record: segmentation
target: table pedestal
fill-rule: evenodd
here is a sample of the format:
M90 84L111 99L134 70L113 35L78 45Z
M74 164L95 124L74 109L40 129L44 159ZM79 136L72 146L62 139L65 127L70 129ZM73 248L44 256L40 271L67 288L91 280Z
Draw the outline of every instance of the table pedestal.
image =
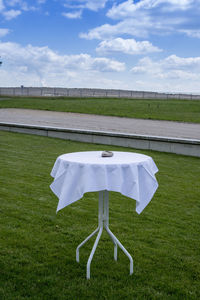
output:
M112 241L114 245L114 259L117 260L117 247L118 245L129 259L130 261L130 276L133 272L133 260L131 256L128 252L120 242L111 231L109 228L109 193L106 189L105 191L100 191L99 194L99 204L98 221L98 225L97 229L93 232L77 247L76 252L76 261L79 262L79 249L94 235L98 232L96 239L89 257L87 264L87 269L86 278L90 280L90 266L99 241L103 230L103 228L105 228Z

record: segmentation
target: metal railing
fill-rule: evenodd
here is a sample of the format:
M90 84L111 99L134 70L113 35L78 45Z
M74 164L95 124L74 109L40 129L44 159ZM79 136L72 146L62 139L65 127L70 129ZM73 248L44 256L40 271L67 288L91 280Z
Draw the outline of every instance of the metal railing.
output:
M165 93L142 91L119 90L111 89L100 89L78 88L61 88L39 87L26 87L22 86L20 87L0 87L0 95L7 96L24 96L47 97L62 97L60 96L67 97L94 97L99 98L97 97L108 98L116 98L151 99L179 99L196 100L200 100L200 95L178 93Z

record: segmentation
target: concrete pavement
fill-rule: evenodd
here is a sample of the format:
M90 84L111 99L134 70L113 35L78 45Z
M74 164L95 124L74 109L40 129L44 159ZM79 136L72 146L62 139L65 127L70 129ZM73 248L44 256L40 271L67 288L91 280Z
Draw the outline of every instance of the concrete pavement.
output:
M0 109L0 122L9 122L19 124L60 127L65 128L82 129L106 132L133 134L146 135L164 137L169 137L200 140L200 124L187 123L179 122L163 121L139 119L104 116L86 114L72 113L59 112L36 110L7 108L9 109Z

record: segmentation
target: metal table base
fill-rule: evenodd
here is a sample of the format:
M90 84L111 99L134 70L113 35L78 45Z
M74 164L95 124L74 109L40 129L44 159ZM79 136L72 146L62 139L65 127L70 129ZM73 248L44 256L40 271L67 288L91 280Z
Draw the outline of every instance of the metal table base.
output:
M100 191L99 194L99 202L98 221L98 225L97 229L90 234L84 241L80 243L76 250L76 261L79 262L79 249L94 235L98 232L96 239L91 252L87 263L86 278L90 280L90 266L95 252L101 236L102 234L103 228L105 228L112 241L114 245L114 258L117 262L117 246L119 246L126 256L129 258L130 262L130 276L133 272L133 260L130 254L129 253L111 231L109 228L109 193L106 189L105 191Z

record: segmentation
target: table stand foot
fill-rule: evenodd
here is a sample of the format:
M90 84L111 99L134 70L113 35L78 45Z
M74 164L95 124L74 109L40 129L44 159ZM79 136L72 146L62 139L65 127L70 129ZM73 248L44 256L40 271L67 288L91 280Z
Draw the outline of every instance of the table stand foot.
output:
M111 237L112 235L113 240L115 240L115 243L118 244L118 245L122 250L127 257L129 258L130 262L130 275L134 274L133 273L133 260L130 254L129 253L120 242L116 237L111 231L108 226L104 227L106 228L106 230ZM116 249L117 252L117 246L114 250ZM117 260L116 258L115 260ZM116 255L117 257L117 254Z
M89 279L90 279L90 266L92 259L97 247L99 241L103 230L103 227L101 227L98 234L94 244L88 260L87 265L87 273L86 278Z
M96 239L91 252L87 263L86 278L90 280L90 265L99 242L104 226L106 230L112 241L114 245L114 258L116 262L117 260L117 246L119 246L127 257L129 258L130 262L130 275L133 274L133 260L130 254L129 253L111 231L109 228L109 204L108 191L106 190L104 191L100 191L99 194L99 212L98 217L99 221L99 225L96 230L91 233L84 241L80 243L76 250L76 261L79 262L79 249L91 238L98 232Z
M96 233L99 229L99 226L95 231L90 234L77 248L76 251L76 261L79 262L79 250L91 237L92 239L92 236L96 234Z

